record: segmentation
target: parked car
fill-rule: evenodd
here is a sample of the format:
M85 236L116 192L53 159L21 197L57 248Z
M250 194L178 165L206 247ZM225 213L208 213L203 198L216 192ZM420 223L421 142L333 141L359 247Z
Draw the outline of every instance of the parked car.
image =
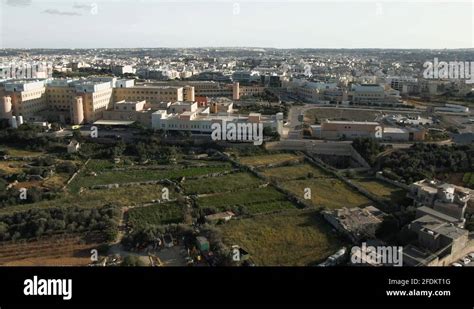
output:
M451 266L458 267L462 267L463 265L459 263L454 263L450 265L453 265Z
M472 261L474 258L474 252L470 253L469 252L468 256Z
M465 265L466 265L472 262L471 261L469 258L464 258L460 261Z

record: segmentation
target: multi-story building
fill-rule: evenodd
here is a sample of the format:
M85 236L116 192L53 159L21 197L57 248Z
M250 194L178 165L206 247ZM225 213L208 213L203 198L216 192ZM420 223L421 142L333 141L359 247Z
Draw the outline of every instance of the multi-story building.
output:
M133 121L138 122L145 126L150 127L153 110L149 109L145 109L146 101L120 101L113 104L113 109L107 110L103 112L103 120Z
M94 77L84 80L65 80L5 81L0 84L0 98L7 97L1 100L0 118L11 118L11 116L24 116L26 121L33 120L34 117L56 119L61 122L77 124L94 122L104 117L104 112L115 108L114 102L146 102L142 110L157 110L168 106L173 102L172 108L178 108L180 102L195 102L196 96L213 97L228 97L237 100L243 97L262 94L265 88L260 86L248 86L240 87L238 83L224 85L213 82L174 82L166 84L160 83L151 83L135 84L133 80L118 79L114 77ZM232 106L221 106L216 105L217 113L232 111ZM170 111L174 114L182 111ZM109 113L107 117L114 117Z
M43 79L52 77L53 69L51 63L39 62L28 62L26 63L14 63L0 64L0 79Z
M156 129L176 131L187 131L198 134L210 134L213 130L212 125L219 122L222 126L224 123L247 124L262 124L264 128L268 127L282 134L282 129L283 115L280 113L276 115L268 116L263 116L257 113L252 113L247 116L233 115L220 115L210 114L209 108L198 108L196 103L178 102L172 105L166 110L159 110L152 113L152 128ZM178 111L178 113L173 112L173 110Z
M133 66L129 65L114 65L110 67L113 74L117 75L130 74L134 74L136 71Z
M384 86L377 84L354 84L351 89L352 95L352 101L356 104L388 104L401 103L399 91L390 88L386 90Z
M337 83L314 82L308 81L304 79L294 79L290 82L286 82L284 85L286 86L288 92L293 94L303 99L308 102L317 103L321 101L331 101L339 103L347 100L347 93L342 89L337 87Z
M130 87L119 87L114 89L114 97L115 101L119 101L123 100L130 101L138 101L145 100L150 104L157 103L169 101L173 102L178 101L184 101L184 91L183 87L167 86L158 86L145 84L141 84Z
M113 90L112 86L110 82L104 82L85 81L81 82L75 83L75 87L77 95L81 97L83 106L84 118L84 122L89 123L93 122L103 117L103 112L112 107L113 105Z
M424 179L410 185L408 196L413 199L415 206L427 206L441 213L454 218L459 221L464 221L464 216L467 204L471 197L469 189L454 185L433 180L428 180Z
M469 231L429 215L425 215L413 221L409 225L409 230L417 234L417 246L430 252L438 259L437 264L441 265L450 263L459 258L459 255L462 254L469 240ZM417 261L413 259L406 259L405 263L413 266L424 265L431 261Z
M84 113L82 101L82 97L77 94L75 85L72 80L52 80L46 83L46 99L50 113L50 114L57 115L60 122L70 122L74 124L81 124L84 120Z
M3 96L8 97L0 103L5 104L11 104L11 110L15 116L21 116L26 120L35 120L36 116L47 109L46 90L45 82L40 80L30 81L8 81L4 83L3 92ZM6 109L6 106L2 108L2 110Z

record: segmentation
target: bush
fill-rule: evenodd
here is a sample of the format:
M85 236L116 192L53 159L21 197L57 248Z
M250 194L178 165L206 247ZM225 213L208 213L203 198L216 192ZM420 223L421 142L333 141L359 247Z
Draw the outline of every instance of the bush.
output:
M136 266L144 266L146 265L142 262L140 258L134 255L127 255L123 260L121 266L135 267Z

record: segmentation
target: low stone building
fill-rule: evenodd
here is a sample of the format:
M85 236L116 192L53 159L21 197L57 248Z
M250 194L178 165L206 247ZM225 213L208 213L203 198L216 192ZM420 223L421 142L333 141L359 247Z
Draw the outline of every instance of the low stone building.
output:
M382 223L382 219L386 214L373 206L368 206L364 208L353 207L355 208L344 208L333 210L323 211L323 217L337 230L346 236L355 243L358 243L363 240L375 238L375 233L378 227Z

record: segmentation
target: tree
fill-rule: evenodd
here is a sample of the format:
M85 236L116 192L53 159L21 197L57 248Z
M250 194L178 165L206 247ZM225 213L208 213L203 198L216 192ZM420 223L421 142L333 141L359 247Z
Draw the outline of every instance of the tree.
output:
M138 256L132 255L127 255L123 260L121 266L135 267L136 266L145 266L144 264Z
M352 145L355 150L372 166L373 166L376 160L376 156L384 149L382 148L378 141L373 138L356 138L355 140L354 138Z

